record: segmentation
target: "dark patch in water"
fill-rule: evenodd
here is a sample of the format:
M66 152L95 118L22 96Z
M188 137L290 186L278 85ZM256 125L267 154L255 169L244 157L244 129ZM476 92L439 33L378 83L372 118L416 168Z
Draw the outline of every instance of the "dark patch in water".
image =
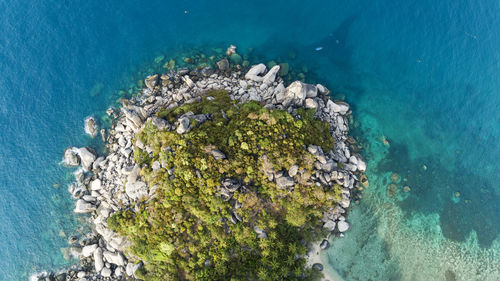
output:
M440 224L444 237L464 243L472 230L476 231L480 247L489 247L500 232L500 227L498 223L500 198L495 193L493 188L485 181L476 175L467 173L467 169L461 166L454 167L453 172L448 171L442 167L437 158L421 158L411 161L409 155L407 146L392 141L387 158L378 165L378 172L397 172L403 179L398 185L400 192L403 186L407 185L411 187L408 198L398 203L408 219L416 212L425 214L438 213L440 217ZM458 203L452 201L455 192L459 192Z

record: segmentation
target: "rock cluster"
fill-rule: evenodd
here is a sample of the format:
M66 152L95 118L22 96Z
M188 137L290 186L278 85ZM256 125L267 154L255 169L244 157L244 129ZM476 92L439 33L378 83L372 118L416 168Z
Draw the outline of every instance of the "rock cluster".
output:
M92 149L71 147L64 152L63 163L69 166L81 166L74 172L76 181L69 186L69 191L76 200L74 212L79 213L90 213L93 230L91 237L74 245L74 251L83 260L79 267L60 273L60 275L40 276L39 280L124 280L131 277L141 265L140 261L124 254L129 241L109 229L106 220L114 213L123 208L129 207L139 209L136 203L142 200L149 200L155 196L156 187L147 185L140 175L141 167L133 161L134 145L149 153L153 151L138 140L133 144L134 135L149 121L160 129L175 130L180 135L192 129L190 121L204 122L208 116L189 113L180 116L173 124L154 115L161 109L171 109L186 103L198 101L211 89L223 89L229 92L231 98L241 102L254 101L261 102L267 109L283 109L296 116L298 108L315 108L317 118L330 123L330 131L335 140L334 149L325 152L318 146L310 145L307 149L315 158L316 173L312 176L313 184L330 186L337 185L343 186L340 203L335 207L324 214L323 221L325 229L341 233L347 231L349 227L344 214L349 206L353 188L358 182L357 172L364 172L367 166L360 157L351 153L347 145L349 105L335 102L329 99L329 90L321 84L313 85L297 81L286 87L280 76L280 65L273 66L269 71L264 64L254 65L244 74L236 70L231 70L226 58L217 63L218 70L206 68L189 72L182 70L161 75L153 75L145 78L145 86L137 97L125 102L119 113L110 108L107 112L114 119L112 128L105 132L108 155L98 156ZM295 183L295 177L301 173L296 164L287 171L276 172L269 170L267 174L279 187L285 189L293 187ZM240 188L237 183L227 179L220 187L218 195L229 200L236 189ZM86 120L86 131L92 135L97 134L97 126L94 118ZM213 149L206 152L217 159L223 159L227 156L219 150ZM254 230L259 237L268 237L264 231L256 226ZM155 170L162 168L162 163L156 161L151 168ZM232 219L236 223L242 219L235 212ZM328 248L328 241L322 243L322 249Z

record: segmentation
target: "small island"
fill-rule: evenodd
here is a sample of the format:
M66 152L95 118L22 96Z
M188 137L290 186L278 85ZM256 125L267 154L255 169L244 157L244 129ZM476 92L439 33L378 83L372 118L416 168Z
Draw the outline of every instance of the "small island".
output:
M206 67L189 71L184 69L146 77L142 91L132 99L124 100L120 110L110 108L107 113L113 118L112 129L99 131L107 147L107 155L100 156L90 147L65 149L63 162L68 166L80 167L75 172L76 182L68 188L76 202L75 213L91 213L92 234L73 241L72 254L82 259L80 264L57 273L39 274L38 280L302 280L321 279L323 265L310 251L329 248L328 237L332 232L340 236L350 228L345 216L356 188L364 180L365 162L349 150L349 107L346 103L331 101L327 87L295 81L287 86L279 75L280 65L268 69L263 63L245 69L223 58L214 68ZM87 133L95 137L98 131L96 119L89 118L85 121ZM228 57L236 51L230 48Z

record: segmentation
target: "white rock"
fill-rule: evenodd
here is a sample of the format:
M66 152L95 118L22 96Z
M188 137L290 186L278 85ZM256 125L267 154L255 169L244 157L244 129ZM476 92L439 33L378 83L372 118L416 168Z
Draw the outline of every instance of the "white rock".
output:
M83 247L81 253L82 256L87 257L91 256L98 247L98 245L96 244L91 244L93 245L88 245Z
M297 174L299 166L298 168L298 165L294 164L296 165L292 165L288 171L289 176L293 177Z
M104 277L110 277L112 272L111 273L111 269L110 269L106 267L102 269L101 274Z
M259 64L251 67L251 69L245 74L245 78L248 80L251 80L259 82L263 81L264 78L260 76L258 76L266 71L266 66L263 64Z
M344 220L339 220L341 221L338 221L337 225L339 232L344 232L348 230L350 226L349 223Z
M92 191L96 191L101 189L102 185L100 184L102 184L100 179L97 179L93 180L90 184L90 188Z
M280 66L278 65L274 65L269 71L263 78L263 84L265 84L269 85L273 83L275 81L277 73L279 72L280 68Z
M87 213L92 211L95 210L95 206L92 204L81 199L80 199L76 201L74 212L77 213Z
M120 266L121 266L125 265L125 261L123 256L119 253L113 253L108 251L104 251L103 254L103 255L107 262Z
M129 276L134 276L134 273L140 268L141 264L135 264L131 262L129 262L126 267L126 274Z
M101 248L97 248L94 252L93 254L94 258L94 263L96 272L100 272L103 269L104 265L103 256L103 252Z

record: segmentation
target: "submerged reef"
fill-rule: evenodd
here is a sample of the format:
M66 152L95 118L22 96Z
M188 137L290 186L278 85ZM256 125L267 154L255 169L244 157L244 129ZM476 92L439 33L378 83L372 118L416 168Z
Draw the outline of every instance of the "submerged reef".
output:
M82 259L80 264L58 273L40 274L37 280L291 280L319 278L323 267L320 263L308 264L307 259L311 245L333 233L340 235L349 229L345 214L366 166L360 156L351 153L348 144L348 117L350 113L348 104L330 101L328 89L320 84L314 85L296 81L285 87L278 64L268 70L263 63L244 69L235 58L236 47L227 50L228 59L221 59L214 68L174 71L147 77L139 94L130 100L124 100L120 110L110 108L107 112L113 119L112 129L99 131L107 146L107 155L99 156L92 148L67 148L63 161L66 165L79 167L75 173L76 182L70 186L70 192L76 200L75 213L91 213L92 234L73 242L72 253ZM85 121L92 130L86 130L92 137L97 135L97 122ZM320 249L328 248L328 241L322 240Z

